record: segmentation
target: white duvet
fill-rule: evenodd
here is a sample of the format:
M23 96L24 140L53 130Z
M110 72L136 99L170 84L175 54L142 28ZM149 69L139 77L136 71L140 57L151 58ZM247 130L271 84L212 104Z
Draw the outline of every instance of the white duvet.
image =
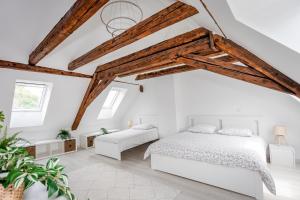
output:
M157 128L154 128L146 130L129 129L104 135L99 136L94 140L98 141L107 142L111 143L118 144L120 151L123 151L141 144L158 139L158 133Z
M240 167L259 172L266 187L274 194L276 194L275 184L266 163L266 145L262 138L256 136L250 137L229 136L216 134L203 134L187 132L179 133L160 140L150 145L145 153L145 159L151 154L160 154L177 158L194 160L231 167Z

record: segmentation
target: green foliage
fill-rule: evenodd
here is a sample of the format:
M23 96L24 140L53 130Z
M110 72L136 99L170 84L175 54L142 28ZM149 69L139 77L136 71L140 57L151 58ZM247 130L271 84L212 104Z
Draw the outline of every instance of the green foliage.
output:
M0 111L0 131L3 127L3 123L5 118L3 111Z
M31 91L28 88L18 85L15 90L14 103L14 107L16 108L29 109L33 109L38 108L40 103L40 99L39 95L36 94ZM43 89L41 88L35 88L38 89Z
M24 147L17 147L16 144L19 140L24 140L17 137L18 133L11 135L13 136L8 137L7 128L5 128L3 136L0 139L0 184L5 188L12 184L16 188L24 184L25 188L26 189L30 188L34 183L39 182L46 186L48 193L48 197L58 197L63 196L70 200L74 200L76 199L74 195L71 191L68 185L68 178L64 171L64 167L59 164L59 160L56 158L52 158L48 160L46 165L41 165L34 162L34 158L30 156Z
M108 129L102 128L101 127L101 131L102 131L104 135L107 134L108 134L110 133L106 130Z
M68 139L72 138L71 137L71 135L68 130L61 129L56 138L58 139L58 138L63 140Z

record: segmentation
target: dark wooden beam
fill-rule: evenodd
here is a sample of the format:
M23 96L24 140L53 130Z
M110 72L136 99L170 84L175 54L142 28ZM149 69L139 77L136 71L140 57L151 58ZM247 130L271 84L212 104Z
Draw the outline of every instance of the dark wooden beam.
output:
M10 69L17 70L27 71L32 72L44 73L58 75L68 76L86 78L92 78L92 76L75 72L71 72L57 69L45 67L38 66L34 66L20 63L2 60L0 60L0 68Z
M118 74L118 77L122 77L120 78L133 75L147 72L155 70L162 69L168 67L175 66L173 65L177 65L179 64L175 62L171 62L169 63L168 63L160 65L153 67L149 67L145 69L141 69L133 70L132 71L120 74Z
M237 59L227 55L226 56L222 56L214 58L210 58L216 60L217 61L221 61L229 63L239 62L238 61Z
M135 60L163 51L185 44L204 37L207 37L208 33L208 30L203 28L199 28L194 30L180 35L154 45L147 48L131 54L115 60L105 64L97 67L96 72L99 72L119 66L123 64L128 63Z
M85 22L99 10L102 6L108 2L108 0L77 0L64 16L61 19L48 34L45 38L36 48L29 56L29 63L32 65L38 64L37 63L54 49Z
M208 38L203 38L198 40L190 42L186 44L179 46L145 57L124 64L104 71L99 73L98 74L98 79L102 79L103 77L126 73L137 70L146 69L158 66L162 66L171 62L174 62L178 56L179 55L183 55L191 53L191 52L206 48L207 48L208 44Z
M142 80L147 79L154 78L162 76L174 74L179 73L195 70L197 70L197 68L191 66L185 65L181 65L183 66L179 66L171 68L165 69L158 71L151 72L143 74L139 74L135 79L136 80Z
M261 59L249 51L230 40L222 37L218 35L214 35L214 40L217 47L231 56L236 58L241 62L251 67L265 75L279 84L283 86L288 89L294 93L299 97L300 97L300 84L290 78Z
M197 9L189 5L183 3L179 1L155 14L150 17L127 30L114 38L99 45L95 48L87 53L72 61L69 65L69 70L73 70L84 65L105 55L120 48L130 44L138 40L156 32L162 29L185 19L198 13Z
M205 63L187 58L180 57L182 58L177 58L178 62L183 63L187 65L192 66L198 69L203 69L209 71L229 77L240 80L250 83L265 87L271 89L290 94L294 93L277 83L272 80L268 78L257 77L257 76L246 74L242 72L234 70L232 70L218 66L210 64Z
M82 101L76 116L74 121L72 125L72 130L76 130L77 129L84 114L89 105L93 102L100 93L113 81L115 77L109 77L100 81L96 78L96 76L95 74L89 85Z
M209 64L210 64L233 70L239 71L244 73L261 77L266 77L265 75L259 72L254 69L250 68L246 66L244 66L234 65L234 64L222 61L220 61L212 59L197 55L191 54L187 54L189 55L183 55L183 57L195 60Z

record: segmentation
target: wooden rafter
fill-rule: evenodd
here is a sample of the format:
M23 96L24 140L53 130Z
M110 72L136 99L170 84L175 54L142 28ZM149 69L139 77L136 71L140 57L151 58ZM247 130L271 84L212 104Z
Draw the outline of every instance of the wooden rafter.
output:
M101 44L92 50L69 63L69 70L73 70L86 64L107 54L120 48L130 44L153 33L178 22L189 17L194 15L198 13L197 9L189 5L183 3L179 1L155 14L150 17L127 30L118 36L112 39Z
M169 75L179 73L195 70L197 70L197 68L186 65L181 65L183 66L179 66L171 68L161 70L147 73L143 74L139 74L135 79L136 80L142 80L146 79L155 78L157 77Z
M220 61L212 59L197 55L191 54L187 54L189 55L183 55L183 57L195 60L209 64L215 65L218 66L229 69L239 71L244 73L261 77L266 77L265 75L251 68L243 66L241 66L226 62L222 61Z
M250 83L265 87L282 92L286 93L291 94L292 92L279 84L268 78L265 78L252 75L248 74L238 71L229 69L214 65L195 60L189 58L185 58L181 57L182 58L178 58L178 62L183 63L187 65L192 66L198 69L203 69L209 71L226 76L236 79L244 81Z
M98 78L100 79L106 76L110 76L124 73L129 72L133 70L144 69L146 69L161 65L162 66L171 62L175 61L178 56L179 55L183 55L191 53L191 52L206 48L207 48L208 42L208 38L203 38L198 40L190 42L186 44L179 46L145 57L132 61L116 67L112 68L100 73L98 73Z
M141 73L143 73L155 70L162 69L164 68L174 66L179 64L175 62L171 62L166 64L156 66L154 67L150 67L145 69L141 69L133 70L132 71L120 74L118 74L118 77L122 77L120 78L133 75Z
M29 56L29 64L33 65L37 64L40 60L48 54L61 43L78 28L99 10L102 6L108 2L108 0L77 0L69 10L54 27L48 34L45 38L36 48Z
M110 62L103 65L98 66L95 72L99 72L107 70L135 60L160 52L164 51L177 46L185 44L190 42L207 36L208 34L208 30L204 28L199 28L194 30L180 35L154 45L142 50L123 57Z
M214 40L217 47L231 56L236 58L241 62L251 67L265 75L291 91L296 94L299 98L300 96L300 87L299 83L296 82L284 74L253 54L249 51L233 42L233 41L224 38L218 35L214 35Z
M94 75L88 87L80 106L74 121L72 125L72 130L76 130L78 127L83 116L85 112L88 107L97 96L113 81L115 77L111 77L104 79L100 81L96 78L96 75Z
M29 64L24 64L15 62L0 60L0 68L10 69L26 71L33 72L44 73L58 75L68 76L86 78L92 78L92 76L75 72L71 72L62 70L45 67L28 65Z

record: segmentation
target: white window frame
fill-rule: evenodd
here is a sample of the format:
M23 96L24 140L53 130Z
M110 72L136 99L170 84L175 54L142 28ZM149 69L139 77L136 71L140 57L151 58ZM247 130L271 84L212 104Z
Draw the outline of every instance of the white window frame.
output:
M42 95L39 103L39 107L36 109L30 109L18 108L14 108L14 102L13 103L12 112L41 112L43 108L45 101L45 97L47 93L48 89L48 88L47 84L31 82L20 81L16 81L15 85L15 89L16 91L16 87L20 85L27 86L35 87L33 86L39 87L43 87ZM13 94L15 95L15 93ZM15 98L15 96L13 97ZM14 101L14 99L12 100Z
M97 119L103 120L104 119L109 119L113 118L115 114L123 100L126 94L127 90L126 88L114 87L112 87L109 92L102 106ZM109 96L111 91L113 91L113 90L118 92L113 98L111 102L110 101L108 108L105 104ZM107 117L106 116L102 116L102 112L105 112L105 110L111 110L111 115ZM115 107L119 97L120 99L121 97L119 104Z

